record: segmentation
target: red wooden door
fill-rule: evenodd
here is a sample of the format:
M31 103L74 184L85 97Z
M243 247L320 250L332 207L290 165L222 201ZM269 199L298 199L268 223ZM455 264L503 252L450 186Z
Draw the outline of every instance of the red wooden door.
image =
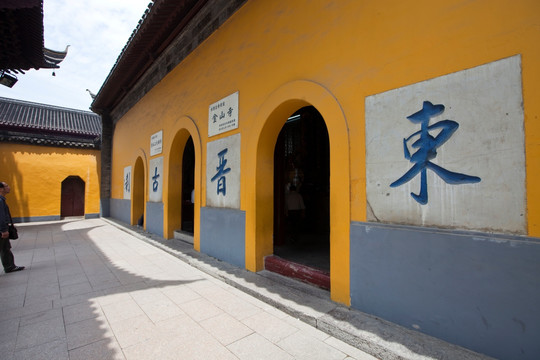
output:
M80 177L76 176L71 176L62 181L61 196L61 217L78 216L84 216L85 190L85 183Z

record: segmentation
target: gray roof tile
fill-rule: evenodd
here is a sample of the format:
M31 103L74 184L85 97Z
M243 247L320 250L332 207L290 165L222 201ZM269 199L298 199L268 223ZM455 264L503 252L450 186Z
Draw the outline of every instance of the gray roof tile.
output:
M0 141L12 141L34 143L45 143L49 145L85 147L100 147L102 125L100 116L92 112L66 108L0 97Z

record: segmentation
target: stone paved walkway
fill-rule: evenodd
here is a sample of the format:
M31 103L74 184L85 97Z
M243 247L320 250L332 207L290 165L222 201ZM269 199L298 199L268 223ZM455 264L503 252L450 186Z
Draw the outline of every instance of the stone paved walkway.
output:
M96 359L250 359L325 359L376 359L371 356L195 268L166 252L100 219L18 224L20 239L12 242L17 265L26 266L26 271L0 275L0 358L28 360L47 359L63 360Z

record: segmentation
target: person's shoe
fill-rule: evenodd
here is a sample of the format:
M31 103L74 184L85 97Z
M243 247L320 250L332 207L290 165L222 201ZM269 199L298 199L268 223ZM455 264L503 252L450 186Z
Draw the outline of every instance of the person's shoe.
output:
M5 270L6 273L9 273L23 270L26 268L23 266L16 266L14 267L9 270Z

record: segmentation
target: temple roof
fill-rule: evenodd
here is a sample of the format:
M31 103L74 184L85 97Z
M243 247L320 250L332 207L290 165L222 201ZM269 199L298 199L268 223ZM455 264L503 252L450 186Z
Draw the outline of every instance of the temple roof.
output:
M12 142L65 147L78 147L99 149L101 142L101 117L91 112L12 99L0 97L0 142Z
M1 0L0 5L0 71L10 73L24 73L25 70L45 68L59 68L58 64L64 59L67 53L67 46L65 51L55 51L44 48L43 8L43 0Z

